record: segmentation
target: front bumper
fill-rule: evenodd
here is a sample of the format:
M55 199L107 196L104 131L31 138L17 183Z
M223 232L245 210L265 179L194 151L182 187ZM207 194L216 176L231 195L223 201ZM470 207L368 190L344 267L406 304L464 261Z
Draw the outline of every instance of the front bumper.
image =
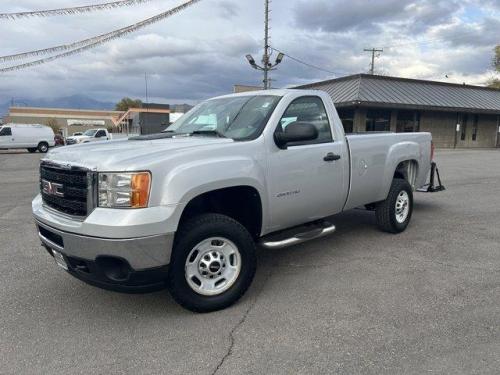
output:
M167 270L173 239L173 234L158 235L139 238L117 239L110 239L78 235L73 233L61 231L36 220L39 237L42 244L52 256L54 250L62 254L68 267L68 272L74 276L88 283L103 288L123 292L145 292L164 288Z

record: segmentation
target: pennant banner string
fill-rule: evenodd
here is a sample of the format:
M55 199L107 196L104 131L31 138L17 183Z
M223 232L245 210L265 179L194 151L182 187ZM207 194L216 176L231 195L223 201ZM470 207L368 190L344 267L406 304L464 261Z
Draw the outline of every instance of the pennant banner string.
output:
M8 72L26 68L31 66L38 65L58 59L70 56L98 46L102 44L121 37L127 34L134 32L151 24L158 22L179 12L192 5L202 0L190 0L176 7L152 17L132 25L104 34L94 37L72 43L39 50L27 52L15 55L3 56L0 57L0 62L10 61L19 59L30 56L37 56L56 52L65 51L63 53L38 60L0 69L0 73Z
M149 2L153 0L119 0L121 1L116 1L98 4L66 8L33 11L12 13L0 13L0 20L3 19L12 20L20 18L39 17L44 17L62 15L71 15L101 10L110 9L121 7L134 5Z

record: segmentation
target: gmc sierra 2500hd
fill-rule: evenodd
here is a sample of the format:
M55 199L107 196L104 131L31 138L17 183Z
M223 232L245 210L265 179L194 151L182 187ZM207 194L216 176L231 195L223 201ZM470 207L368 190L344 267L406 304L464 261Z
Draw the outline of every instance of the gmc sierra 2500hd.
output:
M340 212L362 206L374 210L377 224L384 232L399 233L406 229L412 215L414 190L424 187L431 168L432 156L431 135L427 133L371 133L346 136L331 99L325 92L308 90L270 90L218 97L199 104L173 124L167 132L96 144L83 144L52 150L40 163L40 194L32 201L32 209L42 244L66 271L85 282L105 288L127 292L140 292L168 286L174 299L190 310L203 312L226 308L242 296L250 285L256 269L256 244L266 248L277 248L295 244L332 233L336 227L325 219Z

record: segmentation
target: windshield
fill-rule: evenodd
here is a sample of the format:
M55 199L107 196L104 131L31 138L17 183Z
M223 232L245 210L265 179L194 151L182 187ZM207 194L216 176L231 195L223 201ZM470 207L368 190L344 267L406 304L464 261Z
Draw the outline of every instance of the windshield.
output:
M215 99L204 102L196 106L171 125L166 131L178 133L202 133L213 134L237 140L250 139L256 138L262 131L268 119L281 97L277 96L265 95L267 96L244 96Z
M88 136L92 137L96 134L97 130L93 129L94 130L88 130L83 133L84 136Z

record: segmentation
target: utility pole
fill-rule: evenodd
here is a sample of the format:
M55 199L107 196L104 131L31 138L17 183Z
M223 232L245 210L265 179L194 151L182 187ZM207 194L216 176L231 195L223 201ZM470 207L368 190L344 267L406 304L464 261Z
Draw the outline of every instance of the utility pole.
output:
M145 90L146 102L145 104L146 108L146 112L144 118L144 129L147 129L148 118L149 110L148 106L149 106L148 86L148 80L147 73L146 71L144 75L145 79Z
M375 65L375 57L378 57L379 55L376 56L376 53L382 53L384 49L380 49L372 48L370 49L364 49L365 52L370 52L372 53L370 69L370 74L373 75L374 75Z
M264 36L265 34L264 41L264 53L262 61L264 69L264 77L263 82L265 90L269 88L268 72L269 72L269 35L269 0L265 0L265 25Z
M250 54L246 55L246 57L251 66L255 69L263 71L264 78L263 79L263 88L266 90L270 88L270 84L269 71L274 70L277 65L281 63L284 57L284 54L280 52L278 55L274 64L270 62L271 53L270 51L271 49L269 43L270 36L269 35L269 15L270 11L269 6L270 0L265 0L265 5L264 46L264 53L262 59L262 66L257 65L254 58Z

